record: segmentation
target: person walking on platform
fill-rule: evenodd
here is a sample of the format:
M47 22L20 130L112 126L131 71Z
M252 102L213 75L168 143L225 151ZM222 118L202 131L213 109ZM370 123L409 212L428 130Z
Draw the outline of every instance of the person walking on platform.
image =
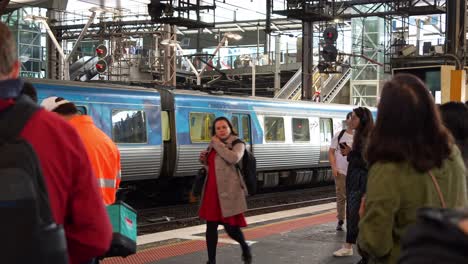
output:
M331 165L333 177L334 177L336 190L337 215L338 223L336 229L338 231L343 231L342 227L344 223L345 216L346 196L346 176L348 165L347 157L346 157L349 153L350 148L346 148L345 146L352 146L353 138L353 129L351 126L351 121L352 111L346 115L346 128L339 132L333 137L329 151L329 160Z
M372 263L396 263L399 257L401 239L410 225L416 222L417 210L422 207L443 207L452 208L466 206L467 202L465 167L460 152L448 130L444 127L429 90L423 82L414 75L406 74L398 74L384 85L379 104L376 125L371 135L366 155L370 167L366 195L365 210L359 225L358 248L361 254Z
M210 143L208 149L200 153L200 161L207 169L207 176L205 180L199 213L200 218L206 220L206 240L208 252L208 264L216 264L216 250L218 238L218 225L223 225L225 230L229 236L240 244L242 251L242 258L245 264L250 264L252 261L252 255L249 247L240 228L247 226L246 220L243 214L247 209L246 197L247 193L245 184L236 165L242 159L246 145L239 143L232 146L232 142L238 138L230 121L224 117L219 117L213 121L212 130L212 138Z
M111 244L112 230L109 218L100 197L97 184L84 146L77 132L66 122L61 118L40 108L29 118L19 136L27 142L33 149L37 156L47 189L52 216L57 224L63 225L67 242L68 255L70 264L81 264L105 253ZM14 36L5 24L0 22L0 118L5 118L9 111L19 102L34 104L32 101L20 95L23 88L23 81L19 79L20 63L17 56ZM23 252L24 255L31 252Z
M359 214L360 206L366 191L367 173L368 173L367 164L363 157L363 153L373 126L373 118L371 112L366 107L360 107L353 109L351 120L351 128L355 130L352 147L344 146L344 152L349 154L347 155L348 165L346 180L346 243L342 246L343 247L332 254L337 257L352 256L353 254L353 250L352 245L356 243L358 232Z
M80 136L84 144L94 172L99 184L102 197L105 205L110 205L114 203L116 199L116 193L119 187L121 179L121 174L120 153L114 142L101 130L95 125L91 117L87 115L83 115L79 114L78 110L74 103L68 101L60 97L48 97L42 101L41 105L47 110L57 113L69 122L76 130Z

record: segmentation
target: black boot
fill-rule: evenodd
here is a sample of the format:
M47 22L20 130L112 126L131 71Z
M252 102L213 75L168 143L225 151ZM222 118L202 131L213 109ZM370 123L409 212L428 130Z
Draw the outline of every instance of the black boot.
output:
M242 255L242 259L244 263L245 264L251 264L252 262L252 256L250 248L248 248L248 249L244 251Z

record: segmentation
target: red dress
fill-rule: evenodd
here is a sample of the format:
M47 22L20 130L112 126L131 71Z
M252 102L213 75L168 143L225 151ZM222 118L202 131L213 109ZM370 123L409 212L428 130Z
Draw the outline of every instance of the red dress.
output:
M199 213L200 218L204 219L207 221L220 222L218 223L228 224L232 226L246 227L247 225L245 218L243 213L228 217L224 218L221 211L218 195L217 185L215 171L215 161L216 151L213 149L208 156L208 176L204 192L202 204Z

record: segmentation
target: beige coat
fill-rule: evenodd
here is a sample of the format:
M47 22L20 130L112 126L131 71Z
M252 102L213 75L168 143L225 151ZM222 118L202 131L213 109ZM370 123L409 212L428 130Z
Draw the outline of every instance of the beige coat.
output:
M245 212L247 209L246 197L247 193L247 189L239 171L235 165L240 161L244 153L245 148L244 144L239 143L232 147L232 142L238 137L231 135L226 141L226 143L220 142L210 142L208 149L209 152L213 148L216 150L215 163L217 188L220 206L223 217L230 217ZM205 183L206 184L207 177L206 176ZM204 185L202 193L204 193ZM201 200L203 202L203 196Z

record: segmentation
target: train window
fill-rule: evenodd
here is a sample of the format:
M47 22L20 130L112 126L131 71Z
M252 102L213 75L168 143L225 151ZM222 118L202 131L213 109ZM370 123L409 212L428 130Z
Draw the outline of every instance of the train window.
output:
M250 142L250 117L247 115L242 115L242 132L243 140L246 142Z
M81 115L85 115L87 114L87 110L85 106L79 106L77 105L76 107L78 111L78 114Z
M266 117L264 118L265 130L265 138L266 142L283 142L285 141L284 120L282 117Z
M320 118L320 141L323 142L331 143L331 140L333 136L333 130L332 119L328 118Z
M234 116L234 114L231 118L231 122L233 126L234 131L239 134L239 127L238 116Z
M119 143L146 143L147 141L146 121L145 112L140 110L112 110L112 134L114 142Z
M307 119L298 118L294 118L292 119L293 131L293 141L296 142L308 142L310 141L310 137L309 120Z
M215 118L215 115L210 113L190 113L190 137L192 142L209 142L211 139L211 130L212 124Z

